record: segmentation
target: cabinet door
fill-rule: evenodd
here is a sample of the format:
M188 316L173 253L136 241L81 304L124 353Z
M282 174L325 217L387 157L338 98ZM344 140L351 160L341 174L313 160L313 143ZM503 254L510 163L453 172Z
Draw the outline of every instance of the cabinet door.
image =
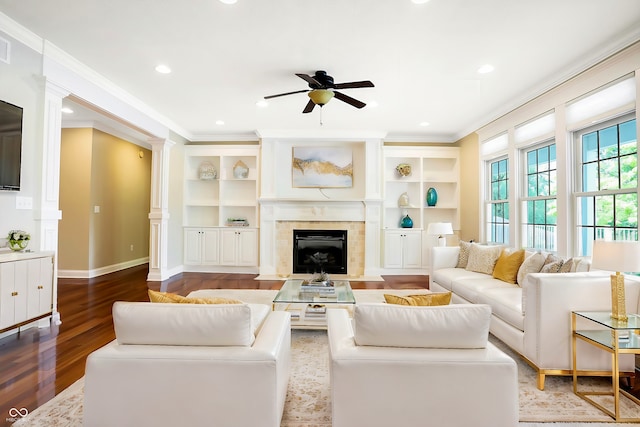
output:
M403 242L403 256L402 254L404 268L420 268L421 266L422 251L421 250L422 245L421 242L421 233L417 232L410 232L404 233Z
M242 266L257 266L257 230L243 230L238 232L239 234L237 235L238 243L237 265Z
M403 234L399 231L386 231L384 235L385 236L384 247L384 264L385 268L402 268L403 240Z
M219 251L220 253L220 239L219 237L220 233L218 228L203 228L200 235L202 239L201 252L202 256L201 260L201 264L210 265L218 265L220 262Z
M238 244L238 230L230 228L232 229L222 229L220 235L221 242L220 259L220 264L230 266L237 265Z
M28 269L28 261L21 261L9 262L0 264L0 329L2 329L27 320L27 291Z
M201 250L202 245L201 230L200 228L184 228L184 260L185 264L190 265L200 265L202 257Z
M48 257L30 261L28 273L28 291L27 298L28 302L27 313L28 318L34 318L51 312L52 308L53 280L52 278L53 270L52 258Z

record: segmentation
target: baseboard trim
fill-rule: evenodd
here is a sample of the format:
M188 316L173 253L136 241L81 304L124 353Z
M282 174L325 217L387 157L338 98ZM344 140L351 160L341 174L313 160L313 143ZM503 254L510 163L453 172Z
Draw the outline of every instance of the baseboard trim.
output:
M68 270L58 269L58 278L72 278L87 279L96 277L122 270L133 267L145 264L149 262L149 257L144 257L133 260L131 260L120 263L89 270Z

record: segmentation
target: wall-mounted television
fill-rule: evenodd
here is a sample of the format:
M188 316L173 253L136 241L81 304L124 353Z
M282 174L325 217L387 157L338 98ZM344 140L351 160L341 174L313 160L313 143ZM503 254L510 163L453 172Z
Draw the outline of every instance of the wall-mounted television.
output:
M23 109L20 107L0 100L0 190L9 191L20 191L21 166L22 127Z

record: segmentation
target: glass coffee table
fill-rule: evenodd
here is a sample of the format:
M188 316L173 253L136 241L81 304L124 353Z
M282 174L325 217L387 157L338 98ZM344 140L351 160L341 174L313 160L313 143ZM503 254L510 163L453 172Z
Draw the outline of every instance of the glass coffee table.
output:
M334 292L311 291L307 291L302 288L303 279L290 279L285 282L273 300L272 307L273 310L284 310L291 313L291 320L292 328L305 329L326 329L326 308L346 308L352 313L355 303L355 299L349 282L345 280L334 280L333 283Z

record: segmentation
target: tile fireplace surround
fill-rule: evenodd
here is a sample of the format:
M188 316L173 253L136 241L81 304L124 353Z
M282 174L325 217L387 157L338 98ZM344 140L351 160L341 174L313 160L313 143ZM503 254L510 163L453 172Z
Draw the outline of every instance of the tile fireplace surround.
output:
M370 242L379 242L379 220L380 204L361 201L324 202L324 203L301 201L297 202L261 201L260 279L291 277L293 268L293 229L347 230L347 279L378 279L379 257L379 244L366 244Z

